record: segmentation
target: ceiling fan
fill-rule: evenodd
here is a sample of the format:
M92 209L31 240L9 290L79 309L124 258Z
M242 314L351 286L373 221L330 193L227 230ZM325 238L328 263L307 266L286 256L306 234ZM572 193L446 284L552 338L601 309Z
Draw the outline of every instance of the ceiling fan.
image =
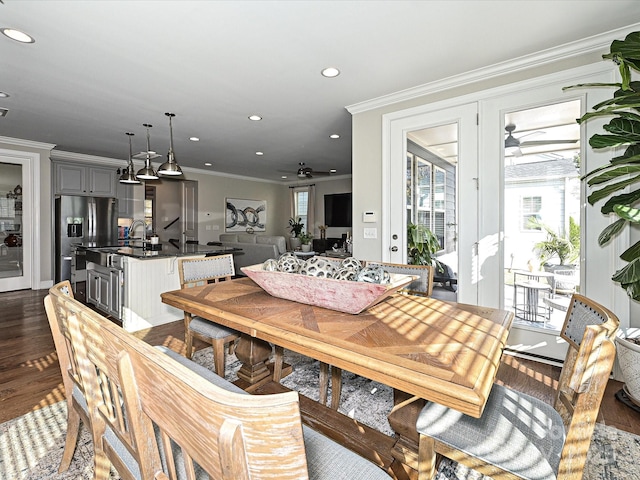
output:
M532 132L521 136L517 138L513 136L513 132L517 129L515 124L509 124L504 127L508 135L505 139L505 149L511 149L513 154L516 156L521 156L522 154L521 148L526 147L563 144L572 144L577 143L580 139L571 140L561 139L534 140L522 141L527 136L544 134L546 132L540 131Z
M312 178L319 175L331 175L332 172L326 172L314 171L311 167L307 167L304 162L300 162L299 167L297 171L297 177L302 179L307 178Z

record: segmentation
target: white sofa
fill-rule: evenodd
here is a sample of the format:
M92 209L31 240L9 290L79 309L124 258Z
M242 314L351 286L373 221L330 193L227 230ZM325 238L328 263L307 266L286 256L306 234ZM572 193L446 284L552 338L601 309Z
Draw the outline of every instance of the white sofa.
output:
M224 233L219 235L219 242L226 247L231 247L243 249L243 254L234 254L234 264L236 275L244 275L240 268L246 266L262 263L269 258L273 258L277 259L280 255L286 252L286 240L284 236L277 236L253 234L241 233Z

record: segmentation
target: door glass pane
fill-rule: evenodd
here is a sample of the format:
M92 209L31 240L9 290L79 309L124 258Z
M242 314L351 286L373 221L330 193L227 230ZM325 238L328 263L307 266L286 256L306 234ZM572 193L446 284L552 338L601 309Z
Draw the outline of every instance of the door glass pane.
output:
M22 182L22 166L14 164L0 162L0 278L18 277L23 275L23 258L22 235L24 227L23 217Z
M515 323L536 329L557 330L561 327L570 295L579 290L580 210L580 128L575 119L580 117L580 101L574 100L508 113L504 118L506 129L504 136L505 146L503 221L505 238L505 308L512 308L516 313Z
M455 284L446 279L457 273L456 190L458 139L458 126L456 122L409 133L407 137L407 192L412 194L412 198L407 200L407 223L412 223L426 227L438 238L440 249L437 253L438 260L450 268L436 273L436 290L434 295L449 300L456 300Z

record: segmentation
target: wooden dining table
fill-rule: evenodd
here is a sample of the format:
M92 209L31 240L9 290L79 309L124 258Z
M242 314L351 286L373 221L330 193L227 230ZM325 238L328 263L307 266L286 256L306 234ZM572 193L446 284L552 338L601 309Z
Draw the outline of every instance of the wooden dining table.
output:
M236 348L236 355L243 364L237 375L248 389L260 387L270 380L271 372L268 365L272 343L389 386L408 395L442 404L474 417L480 416L492 387L513 318L513 313L497 309L449 302L411 295L395 294L361 313L355 315L273 297L247 277L225 282L163 293L162 301L169 305L238 330L243 334Z

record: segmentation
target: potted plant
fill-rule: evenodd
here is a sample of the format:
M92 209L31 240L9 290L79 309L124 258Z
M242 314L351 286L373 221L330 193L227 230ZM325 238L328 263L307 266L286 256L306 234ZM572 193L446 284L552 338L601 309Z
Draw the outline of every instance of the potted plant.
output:
M423 225L419 225L411 223L407 225L407 233L408 263L415 265L433 265L438 273L444 273L446 270L442 263L435 258L435 255L441 248L440 242L434 233L429 229Z
M298 237L301 243L301 250L304 252L309 252L311 249L311 240L313 239L313 235L307 232L305 232L298 235Z
M609 164L597 168L585 175L588 185L594 189L588 198L588 202L592 205L601 200L607 199L600 209L603 214L617 216L617 220L605 228L600 234L598 240L600 246L606 245L628 225L640 223L640 210L637 206L640 196L640 187L624 192L627 187L635 185L640 181L640 89L640 82L631 80L631 71L640 72L640 32L632 32L623 40L616 40L612 42L609 53L602 58L613 60L618 66L622 81L611 84L585 84L565 88L588 87L616 87L611 98L594 106L592 111L579 118L577 123L583 123L594 118L605 117L613 117L603 128L606 133L593 135L589 140L590 146L595 149L609 149L625 147L623 154L612 158ZM632 401L640 405L640 348L636 343L637 339L627 338L616 338L618 358L625 382L625 390ZM628 264L613 274L612 280L625 289L629 297L635 300L640 300L640 241L625 250L620 258Z
M295 217L291 217L288 222L291 234L290 241L290 246L291 250L295 250L300 247L301 243L299 237L304 227L304 223L302 223L302 219L300 217L296 219Z
M552 258L557 258L559 268L567 268L573 265L579 256L580 246L579 226L571 216L569 219L569 235L562 235L555 231L549 226L534 218L530 218L530 224L539 229L545 231L546 235L545 239L536 243L533 248L538 254L540 261L547 271L554 271L556 267L548 263Z

